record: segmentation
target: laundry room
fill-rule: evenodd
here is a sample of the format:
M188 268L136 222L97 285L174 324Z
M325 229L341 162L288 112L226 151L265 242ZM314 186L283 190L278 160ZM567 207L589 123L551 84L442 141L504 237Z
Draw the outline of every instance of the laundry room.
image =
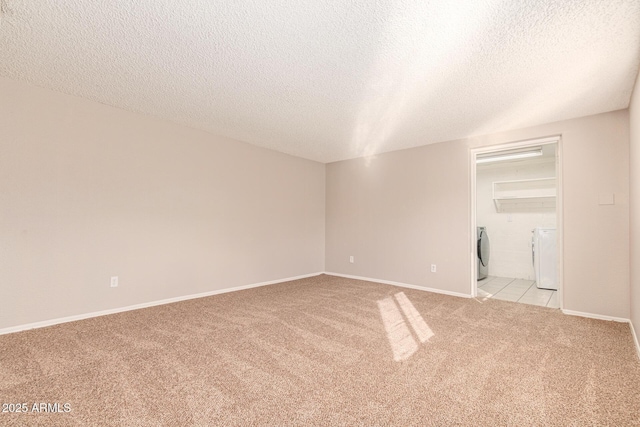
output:
M478 155L476 159L476 219L478 243L478 269L477 284L479 297L499 299L536 305L558 308L557 252L557 157L557 143L541 145Z

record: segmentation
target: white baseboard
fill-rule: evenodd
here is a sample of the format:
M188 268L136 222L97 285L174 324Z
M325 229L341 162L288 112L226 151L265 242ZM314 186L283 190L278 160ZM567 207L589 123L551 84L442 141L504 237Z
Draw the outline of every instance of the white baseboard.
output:
M637 354L639 359L640 359L640 343L632 322L630 321L629 320L630 327L634 341L636 349Z
M222 289L201 293L182 296L122 307L43 321L15 326L0 329L0 335L8 334L27 330L39 328L96 317L172 303L237 291L259 287L296 280L317 276L322 274L391 285L418 290L465 298L471 298L470 294L461 293L386 280L329 272L318 272L309 274L269 281ZM639 359L640 357L640 344L632 322L628 319L614 317L562 309L563 314L597 319L629 323Z
M309 274L269 281L222 289L201 293L182 296L133 305L111 309L54 319L15 326L0 329L0 335L12 333L39 328L96 317L123 312L167 304L226 293L291 281L321 275L323 272Z
M572 310L562 309L562 312L567 315L603 320L620 322L625 323L630 323L630 319L609 316L603 315L584 312L574 311Z
M424 291L448 295L457 297L468 298L472 298L471 294L460 293L456 292L420 286L398 282L386 280L364 277L360 276L348 275L338 273L330 272L325 272L326 275L334 276L353 279L385 284L407 288Z

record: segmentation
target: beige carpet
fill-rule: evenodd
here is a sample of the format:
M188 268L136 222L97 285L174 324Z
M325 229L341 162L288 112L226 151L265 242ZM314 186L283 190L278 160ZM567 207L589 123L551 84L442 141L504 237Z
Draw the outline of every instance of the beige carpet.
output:
M0 337L0 403L28 403L28 414L0 414L0 425L176 426L191 425L447 426L451 425L572 426L603 425L619 426L640 425L640 367L628 325L562 315L558 310L494 300L463 299L373 283L323 276L7 335ZM32 412L33 404L50 403L51 410L69 408L69 413Z

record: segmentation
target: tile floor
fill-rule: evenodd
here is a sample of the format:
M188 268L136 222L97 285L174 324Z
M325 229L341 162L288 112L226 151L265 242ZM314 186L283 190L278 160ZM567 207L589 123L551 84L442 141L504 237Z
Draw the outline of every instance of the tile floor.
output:
M559 308L559 303L557 299L557 291L541 289L537 288L533 280L518 279L488 276L487 278L478 282L478 298L491 298L553 308Z

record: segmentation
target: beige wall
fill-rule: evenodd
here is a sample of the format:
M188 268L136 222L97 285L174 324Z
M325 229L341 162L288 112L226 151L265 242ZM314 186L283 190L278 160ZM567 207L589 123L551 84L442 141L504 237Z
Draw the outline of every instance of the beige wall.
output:
M564 213L564 309L623 318L629 318L629 161L629 116L627 110L613 112L464 140L452 141L384 154L372 158L348 160L327 165L326 234L326 271L400 282L454 292L469 293L471 284L469 220L470 210L469 149L562 133ZM615 193L616 205L599 206L599 194ZM429 266L437 263L437 273L429 273ZM349 264L349 255L355 256L355 264Z
M374 157L357 159L327 164L326 233L326 270L330 272L387 280L467 294L470 288L469 267L468 215L469 207L468 151L465 144L448 142L388 153ZM437 264L437 273L429 273L430 264ZM355 263L349 264L349 255L355 256Z
M325 165L214 136L210 134L5 79L0 80L0 328L142 303L151 301L324 271ZM110 289L109 278L118 275L120 287Z
M630 114L630 181L631 185L630 194L630 209L631 243L630 247L631 251L630 273L631 275L631 319L633 323L636 334L640 334L640 74L636 81L629 110Z
M389 280L466 294L470 286L468 149L562 133L564 184L564 307L569 310L629 318L629 112L625 110L465 140L448 142L326 165L318 164L155 119L0 78L0 300L0 328L323 271ZM638 241L638 189L634 187L632 214L632 314L637 330L640 317ZM638 88L631 109L632 156L631 171L636 182L639 167ZM599 206L598 195L615 192L616 205ZM120 277L120 287L109 288L109 276ZM437 273L428 272L431 263L437 264Z

